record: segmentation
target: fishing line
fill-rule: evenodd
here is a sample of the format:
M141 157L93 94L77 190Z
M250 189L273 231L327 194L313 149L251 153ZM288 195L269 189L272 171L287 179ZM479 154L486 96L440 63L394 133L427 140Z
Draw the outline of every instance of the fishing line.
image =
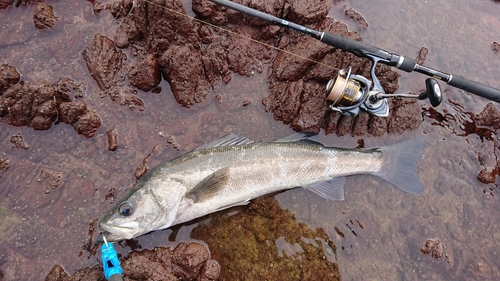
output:
M258 44L283 52L287 54L292 55L297 57L329 68L335 70L340 70L340 69L316 60L311 59L289 51L260 41L244 35L238 33L222 27L200 19L193 17L183 13L150 1L148 0L143 0L143 1L161 8L169 12L177 14L188 18L209 26L220 29L231 34ZM134 0L132 9L137 6L136 0L135 2Z
M443 95L437 80L440 80L452 86L500 103L500 90L491 87L453 74L443 72L417 63L415 59L392 53L371 45L353 39L322 31L315 30L274 16L228 0L208 0L216 4L239 12L245 15L253 17L275 25L287 28L312 37L326 44L338 49L349 52L359 57L367 58L372 62L370 70L371 81L365 77L351 73L351 67L344 69L339 69L306 57L271 45L188 15L160 5L148 0L143 1L169 12L183 16L214 28L218 28L230 34L285 53L313 63L321 65L338 71L338 75L332 78L327 84L328 101L331 102L329 108L345 115L356 116L361 108L370 114L385 117L389 116L389 109L387 98L397 97L414 98L422 100L429 99L432 106L436 107L441 103ZM386 95L384 90L376 74L375 70L378 62L408 72L415 71L431 77L425 80L426 91L419 94L410 96L405 94ZM134 0L133 7L137 4Z

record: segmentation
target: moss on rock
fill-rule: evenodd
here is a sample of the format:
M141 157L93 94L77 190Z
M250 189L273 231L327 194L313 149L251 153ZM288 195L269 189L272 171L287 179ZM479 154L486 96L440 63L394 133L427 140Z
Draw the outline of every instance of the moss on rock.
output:
M210 223L196 227L191 234L193 238L205 241L209 246L214 257L221 265L221 280L337 280L341 280L338 265L327 258L328 254L334 260L335 246L329 239L323 229L312 230L304 223L299 223L290 211L281 209L274 197L265 197L254 201L242 211L234 215L222 214L214 214Z

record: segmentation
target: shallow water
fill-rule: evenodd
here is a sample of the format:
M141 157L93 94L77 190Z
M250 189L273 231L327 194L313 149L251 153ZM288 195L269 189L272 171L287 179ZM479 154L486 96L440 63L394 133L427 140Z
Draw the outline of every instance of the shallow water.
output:
M85 249L91 236L91 225L134 184L134 171L148 154L147 164L150 168L229 132L239 132L258 141L270 141L292 133L287 126L273 120L271 114L264 112L261 101L268 93L265 74L256 74L250 78L234 75L230 83L219 88L220 102L210 95L205 102L188 109L179 107L163 81L161 94L138 93L145 104L143 112L132 111L105 98L99 98L97 86L89 75L80 53L97 32L111 37L117 24L107 11L94 17L90 2L49 1L60 20L52 30L36 30L32 24L32 6L0 10L0 62L15 66L25 81L47 80L54 83L62 75L87 85L83 99L91 110L95 110L103 122L95 137L87 140L68 125L60 124L47 131L35 131L30 128L0 124L0 158L10 158L10 168L0 172L0 268L6 280L43 280L54 264L61 264L70 275L78 268L95 264L99 261ZM299 188L276 195L282 207L291 210L299 220L324 229L337 246L337 262L344 280L384 279L389 280L494 280L500 277L500 269L497 262L500 249L498 183L484 185L475 178L482 168L494 169L498 147L497 138L486 139L469 131L470 115L479 113L488 102L483 99L442 84L445 95L444 103L435 110L447 119L426 118L416 131L376 138L368 136L363 138L366 148L422 135L427 141L424 158L415 167L426 190L420 195L407 195L380 179L370 176L350 177L346 184L346 199L342 202L329 202ZM363 15L370 26L360 32L365 42L398 54L415 57L422 46L429 49L425 65L464 76L500 89L497 69L500 55L491 50L492 41L500 42L499 4L489 0L451 1L352 1L336 3L329 15L348 24L351 30L357 30L357 23L343 14L342 6L347 5ZM157 246L175 246L179 241L187 240L196 223L180 227L172 242L168 240L173 230L158 231L138 238L135 243L123 244L119 250L123 255L132 248L151 248ZM402 73L399 92L423 90L425 77L416 73ZM429 238L440 238L447 256L437 260L419 250ZM329 136L320 137L328 145L355 147L359 138ZM107 151L106 131L113 128L118 132L119 147L115 152ZM30 147L26 150L13 148L9 138L19 132ZM61 183L54 189L46 173L61 176ZM179 145L178 150L167 144L166 136L173 136ZM429 111L429 103L420 102L423 111ZM246 99L252 102L248 107L241 106Z

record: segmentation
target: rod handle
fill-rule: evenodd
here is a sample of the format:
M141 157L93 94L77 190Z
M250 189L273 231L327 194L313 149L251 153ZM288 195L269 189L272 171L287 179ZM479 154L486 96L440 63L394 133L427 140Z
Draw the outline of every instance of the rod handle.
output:
M378 48L368 44L348 38L326 32L322 32L321 38L319 38L321 42L325 43L329 45L352 53L358 56L365 57L367 53L370 54L375 54L381 51L390 55L390 54Z
M452 75L451 80L447 83L452 86L459 88L463 90L485 98L500 103L500 90L491 87L456 75Z
M365 43L348 38L325 32L321 33L320 41L331 46L350 52L356 55L356 56L368 58L372 60L374 63L379 62L387 65L392 66L407 72L412 72L417 65L415 59L405 57L387 52L387 51ZM375 58L377 62L373 61Z

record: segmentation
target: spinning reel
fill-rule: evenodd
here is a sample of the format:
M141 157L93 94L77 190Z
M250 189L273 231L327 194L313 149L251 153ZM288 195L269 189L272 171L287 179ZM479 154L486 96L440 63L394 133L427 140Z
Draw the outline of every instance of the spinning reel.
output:
M327 99L332 102L329 108L347 115L355 115L359 113L359 108L378 116L388 116L389 112L388 105L386 98L395 97L417 98L422 100L428 98L434 108L442 102L442 93L436 78L452 86L488 99L500 103L500 90L491 87L459 76L443 72L417 63L415 59L392 53L371 45L355 40L337 35L312 29L274 16L228 0L209 0L215 3L267 22L293 30L310 36L324 43L339 49L352 53L357 56L370 59L373 63L370 72L372 83L367 79L358 75L351 75L350 68L339 71L339 75L327 84ZM400 94L386 95L375 73L375 67L378 62L408 72L415 71L430 76L426 81L426 91L418 95L408 94Z
M426 79L426 91L418 95L412 94L395 94L389 95L385 93L375 73L376 59L373 62L370 73L373 83L373 88L371 81L364 77L359 75L351 74L351 67L339 70L337 77L330 80L326 86L327 100L332 103L328 106L331 110L339 112L344 115L354 116L359 113L360 108L370 114L386 118L389 114L389 106L386 98L400 97L409 98L417 98L420 100L429 99L433 107L437 107L442 102L442 93L438 82L433 78Z

